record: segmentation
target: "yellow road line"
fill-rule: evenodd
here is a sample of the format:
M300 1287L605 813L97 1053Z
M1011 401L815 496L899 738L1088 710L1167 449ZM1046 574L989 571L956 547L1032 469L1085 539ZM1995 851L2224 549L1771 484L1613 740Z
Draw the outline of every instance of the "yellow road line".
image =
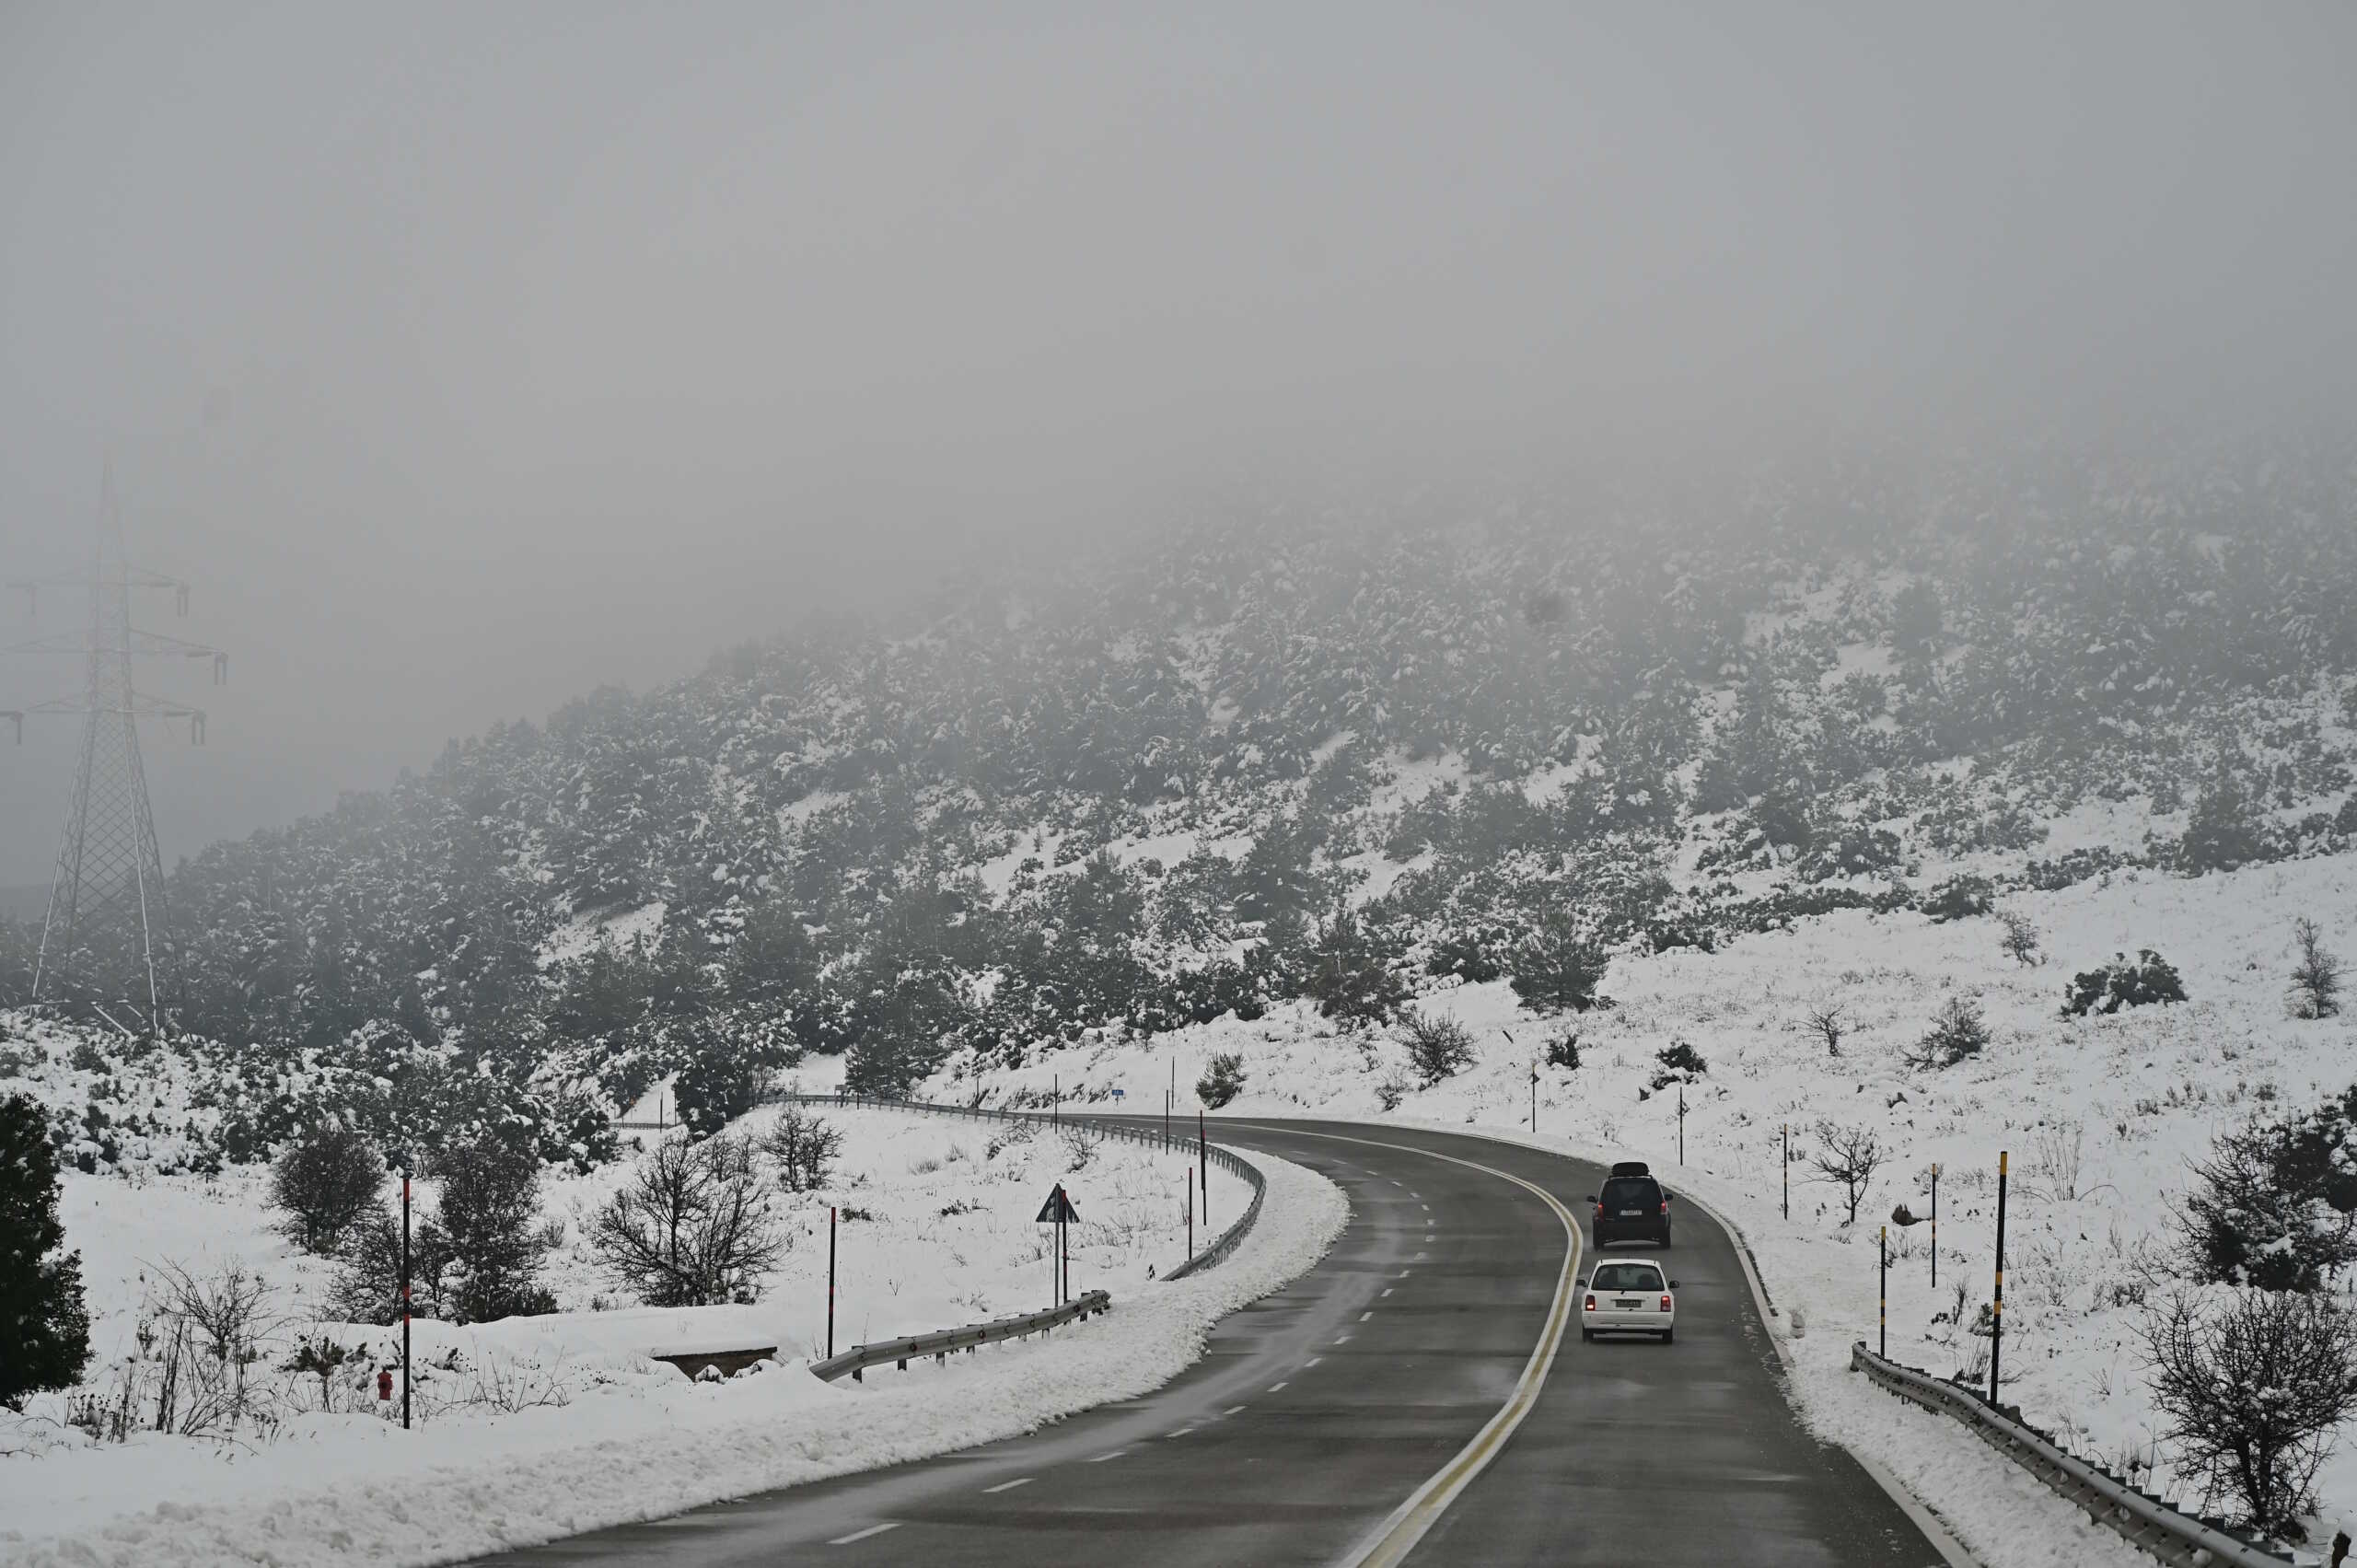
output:
M1568 1238L1563 1266L1546 1323L1510 1399L1449 1462L1426 1481L1341 1561L1341 1568L1388 1568L1400 1562L1507 1442L1537 1401L1567 1327L1576 1289L1583 1239L1580 1225L1570 1211L1547 1190L1513 1173L1428 1148L1315 1132L1289 1125L1230 1122L1264 1131L1346 1142L1416 1154L1477 1170L1524 1188L1546 1202L1562 1222Z

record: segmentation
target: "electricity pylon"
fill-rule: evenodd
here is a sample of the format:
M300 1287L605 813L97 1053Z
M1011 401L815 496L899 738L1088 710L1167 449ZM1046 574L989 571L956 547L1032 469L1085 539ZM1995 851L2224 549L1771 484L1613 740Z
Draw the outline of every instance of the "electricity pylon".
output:
M177 657L211 660L215 686L226 679L226 655L210 647L139 630L131 623L131 592L135 588L173 590L178 612L186 614L189 589L183 581L132 565L126 555L110 474L102 491L100 514L87 573L12 582L35 612L41 587L86 589L89 604L87 630L35 638L0 652L78 654L86 663L82 692L8 712L20 740L26 714L77 714L86 720L67 821L58 856L33 980L32 999L78 1003L125 1028L115 1008L133 1015L146 1032L160 1033L176 970L166 915L162 870L138 739L138 720L187 721L192 742L202 744L206 728L203 710L151 697L136 690L132 674L134 658Z

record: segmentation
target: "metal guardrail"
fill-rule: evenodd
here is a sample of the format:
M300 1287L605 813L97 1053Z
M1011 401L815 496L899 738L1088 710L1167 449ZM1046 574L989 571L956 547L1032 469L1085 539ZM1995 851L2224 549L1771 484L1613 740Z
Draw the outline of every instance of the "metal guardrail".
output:
M2047 1434L2025 1423L2017 1407L2002 1409L1990 1405L1977 1390L1885 1359L1859 1342L1853 1344L1852 1366L1891 1393L1958 1420L2011 1459L2130 1542L2175 1568L2277 1568L2297 1561L2290 1551L2229 1528L2223 1521L2190 1516L2100 1467L2065 1453Z
M951 1330L941 1330L864 1345L810 1365L810 1372L830 1382L848 1374L859 1381L865 1368L891 1361L903 1371L911 1358L929 1356L943 1362L950 1353L970 1352L977 1346L1045 1332L1056 1327L1110 1310L1110 1296L1106 1291L1090 1291L1058 1307Z
M1195 1137L1179 1126L1167 1134L1151 1121L1113 1121L1085 1113L1077 1115L906 1100L876 1096L840 1093L832 1095L779 1094L768 1097L772 1101L808 1105L879 1109L942 1115L963 1120L1024 1123L1052 1128L1079 1127L1144 1146L1193 1155L1197 1147ZM1208 1162L1248 1185L1252 1195L1242 1215L1213 1241L1161 1276L1166 1281L1182 1278L1219 1263L1234 1252L1258 1219L1265 1191L1265 1178L1258 1168L1229 1149L1212 1144L1202 1151Z

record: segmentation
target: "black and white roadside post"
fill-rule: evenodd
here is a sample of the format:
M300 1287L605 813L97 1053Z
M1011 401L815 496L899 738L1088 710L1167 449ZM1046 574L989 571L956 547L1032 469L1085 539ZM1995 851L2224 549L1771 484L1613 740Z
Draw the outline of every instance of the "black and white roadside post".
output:
M1682 1167L1685 1162L1685 1149L1684 1124L1686 1117L1686 1106L1682 1082L1678 1085L1677 1104L1678 1164Z
M837 1287L837 1207L830 1206L829 1279L827 1295L827 1355L830 1358L835 1354L835 1324Z
M1194 1255L1194 1191L1190 1172L1182 1181L1185 1196L1185 1210L1187 1228L1187 1255L1190 1263Z
M402 1330L401 1364L402 1386L402 1429L411 1429L411 1386L412 1257L411 1249L412 1156L405 1150L394 1154L394 1165L401 1173L401 1244L400 1260L400 1296Z
M1060 1123L1060 1075L1051 1075L1051 1123Z
M1939 1165L1935 1162L1931 1166L1930 1186L1931 1190L1929 1225L1931 1260L1931 1285L1935 1292L1937 1285L1937 1232Z
M1994 1291L1992 1314L1989 1402L1992 1407L2002 1409L2000 1399L2000 1367L2003 1330L2003 1290L2004 1272L2004 1230L2009 1151L2001 1151L1998 1181L1996 1222Z
M1887 1225L1878 1229L1878 1354L1887 1359Z
M1532 1133L1535 1138L1538 1132L1537 1105L1537 1091L1539 1078L1537 1061L1533 1059L1530 1069L1530 1125Z
M1782 1217L1789 1221L1790 1123L1782 1124Z

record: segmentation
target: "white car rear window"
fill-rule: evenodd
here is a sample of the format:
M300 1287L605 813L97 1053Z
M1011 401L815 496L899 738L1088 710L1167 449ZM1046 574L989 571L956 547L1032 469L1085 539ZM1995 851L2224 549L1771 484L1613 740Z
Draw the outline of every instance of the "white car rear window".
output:
M1657 1269L1650 1265L1624 1263L1604 1264L1597 1268L1590 1286L1595 1291L1652 1291L1663 1289L1662 1277Z

